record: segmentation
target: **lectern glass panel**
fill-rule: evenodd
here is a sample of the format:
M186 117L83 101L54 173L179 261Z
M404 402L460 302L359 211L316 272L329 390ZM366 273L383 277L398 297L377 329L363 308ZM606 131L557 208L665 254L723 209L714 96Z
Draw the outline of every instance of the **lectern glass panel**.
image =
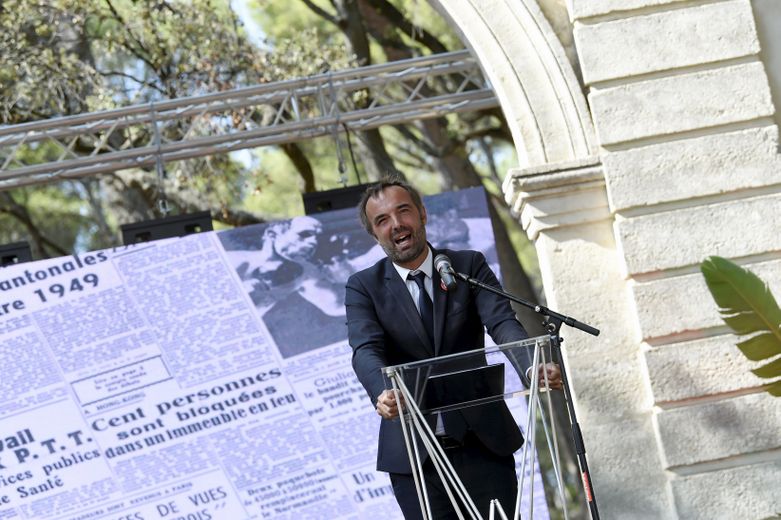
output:
M396 380L404 384L424 415L480 405L527 394L528 386L524 372L534 359L535 347L539 347L538 356L544 356L546 361L550 361L550 344L547 336L479 349L384 368L387 388L391 388L390 374L396 374Z

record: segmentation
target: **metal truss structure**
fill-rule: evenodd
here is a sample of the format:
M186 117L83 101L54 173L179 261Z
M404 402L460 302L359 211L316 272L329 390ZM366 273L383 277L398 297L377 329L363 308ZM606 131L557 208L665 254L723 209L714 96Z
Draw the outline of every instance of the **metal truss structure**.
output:
M133 106L111 110L0 127L0 190L116 171L129 168L154 166L157 161L168 162L269 145L288 143L345 131L359 131L457 112L473 111L499 106L493 91L484 78L477 62L468 51L453 52L248 87L225 92Z

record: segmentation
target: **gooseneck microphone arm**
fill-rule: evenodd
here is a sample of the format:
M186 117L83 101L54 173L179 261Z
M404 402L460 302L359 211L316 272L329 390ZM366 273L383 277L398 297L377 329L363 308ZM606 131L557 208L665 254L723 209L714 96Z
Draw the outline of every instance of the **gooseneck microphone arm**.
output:
M473 286L479 287L504 297L508 299L533 310L537 313L541 315L586 332L594 336L600 335L600 330L584 323L578 321L571 317L559 313L539 304L535 304L489 285L468 276L464 274L453 271L451 273L457 278L468 283Z

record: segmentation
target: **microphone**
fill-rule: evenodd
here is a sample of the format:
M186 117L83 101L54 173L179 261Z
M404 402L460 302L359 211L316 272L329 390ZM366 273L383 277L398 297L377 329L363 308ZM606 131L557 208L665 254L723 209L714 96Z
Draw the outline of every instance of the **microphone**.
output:
M439 273L442 281L448 290L454 289L456 286L456 280L454 276L454 272L449 257L444 254L438 254L434 259L434 267Z

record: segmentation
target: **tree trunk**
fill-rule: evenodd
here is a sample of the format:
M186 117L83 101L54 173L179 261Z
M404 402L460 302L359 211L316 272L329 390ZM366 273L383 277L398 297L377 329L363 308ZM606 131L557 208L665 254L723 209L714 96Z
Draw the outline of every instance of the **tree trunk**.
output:
M373 63L367 31L358 0L341 0L334 3L339 13L339 26L346 38L349 49L355 56L360 66L365 66ZM386 149L378 128L360 132L357 144L358 154L363 165L369 180L377 180L385 176L398 173L392 159ZM363 105L368 105L371 100L367 99Z
M55 256L62 256L69 253L57 244L45 237L33 220L27 208L17 203L10 192L0 192L0 212L3 212L15 218L19 223L25 227L32 242L31 248L37 258L49 258Z
M359 133L358 147L360 159L364 167L367 176L370 181L375 181L387 176L400 174L385 146L384 141L378 129L373 130L363 131Z
M311 164L299 145L293 143L281 144L280 147L291 161L304 182L303 193L310 193L316 191L314 173Z

